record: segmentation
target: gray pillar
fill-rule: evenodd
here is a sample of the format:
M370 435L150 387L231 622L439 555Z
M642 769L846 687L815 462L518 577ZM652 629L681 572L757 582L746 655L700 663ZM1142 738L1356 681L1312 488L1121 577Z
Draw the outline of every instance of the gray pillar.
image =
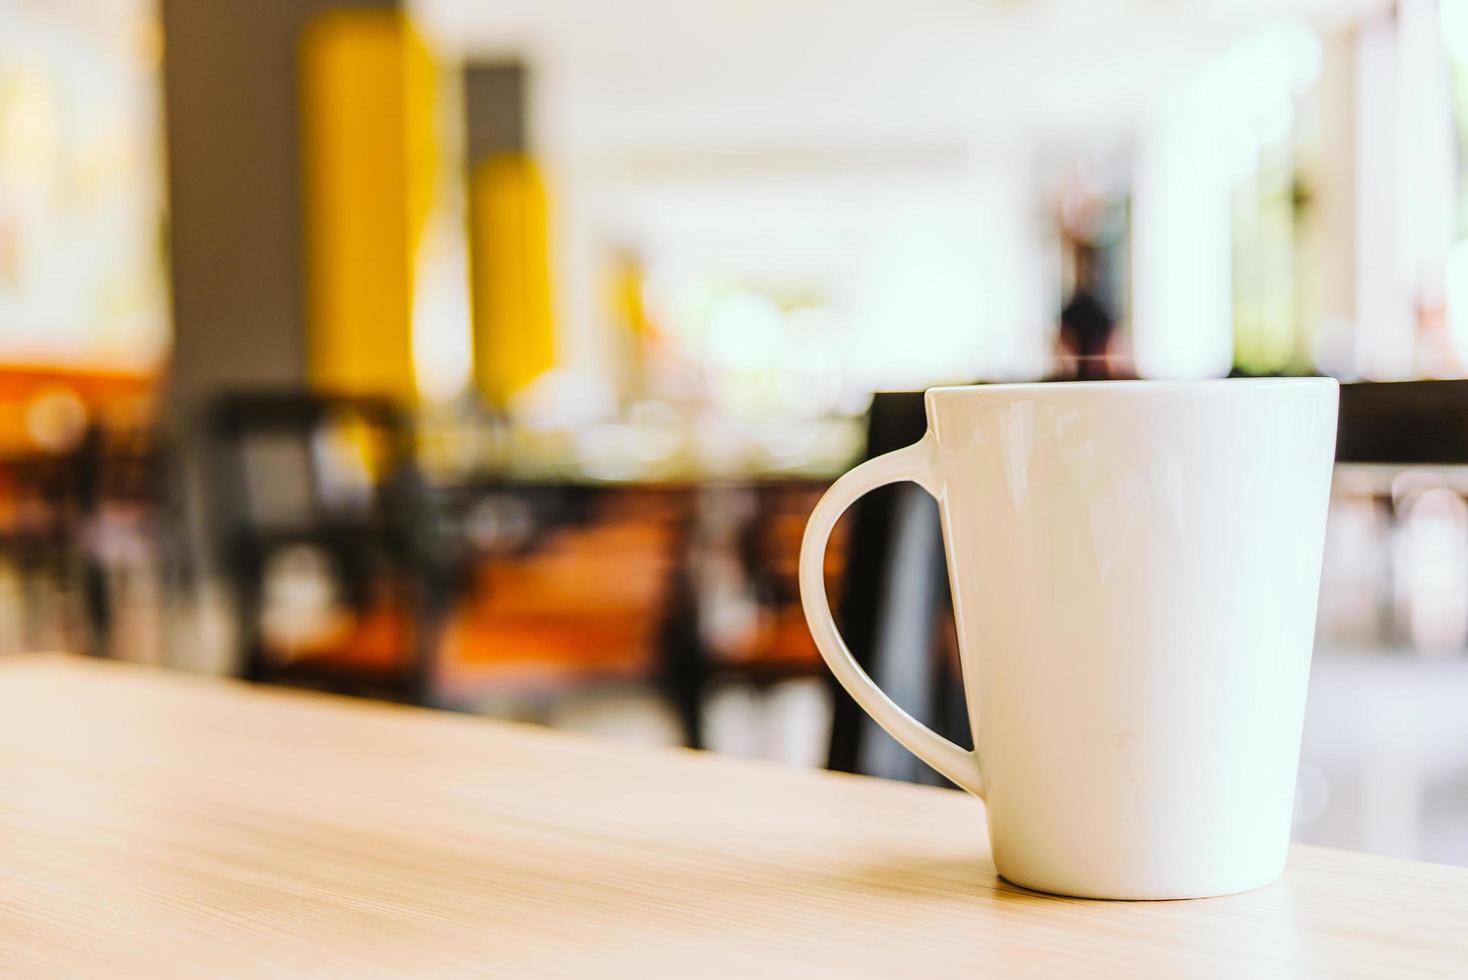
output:
M318 15L330 9L397 9L399 0L161 0L166 42L164 68L174 341L169 380L168 427L181 452L184 505L197 559L203 557L197 471L199 413L212 395L229 388L303 385L306 381L299 114L299 45L305 27Z

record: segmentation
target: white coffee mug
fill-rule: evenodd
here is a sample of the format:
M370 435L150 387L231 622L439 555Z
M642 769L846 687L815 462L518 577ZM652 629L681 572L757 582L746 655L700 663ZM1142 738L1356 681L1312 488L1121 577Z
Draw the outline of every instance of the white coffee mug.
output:
M1122 381L934 388L925 394L928 431L918 443L860 464L835 482L814 510L801 547L800 584L808 624L825 661L857 702L900 743L986 804L994 863L1004 879L1035 890L1091 898L1164 899L1220 895L1260 887L1281 875L1286 857L1311 652L1337 415L1337 382L1310 378L1174 382ZM938 500L975 751L964 750L921 725L880 691L852 657L832 620L821 571L828 538L840 514L867 490L896 481L916 482Z

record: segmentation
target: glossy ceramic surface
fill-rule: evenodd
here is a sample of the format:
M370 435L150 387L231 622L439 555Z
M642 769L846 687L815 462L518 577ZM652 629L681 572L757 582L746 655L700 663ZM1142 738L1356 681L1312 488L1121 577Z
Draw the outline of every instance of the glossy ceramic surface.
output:
M853 696L900 742L987 803L996 866L1007 879L1039 890L1100 898L1173 898L1215 895L1261 886L1281 874L1288 839L1333 456L1338 386L1330 379L1253 379L1203 382L1116 382L940 388L926 394L929 431L919 443L863 464L837 481L813 513L802 551L801 584L808 622L825 659ZM920 483L939 501L976 751L970 754L921 726L877 690L850 657L830 618L821 580L822 551L837 516L874 486L902 480Z

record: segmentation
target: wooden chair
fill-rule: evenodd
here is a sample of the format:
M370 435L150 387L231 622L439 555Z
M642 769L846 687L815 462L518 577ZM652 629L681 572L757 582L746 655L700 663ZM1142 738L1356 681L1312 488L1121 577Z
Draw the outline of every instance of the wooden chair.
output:
M464 600L452 616L446 636L446 665L466 676L478 673L502 686L530 686L571 673L620 675L641 670L650 663L659 612L666 598L673 559L674 505L655 492L607 489L578 504L579 515L534 515L533 542L509 552L481 552L476 556ZM557 487L521 488L523 496L557 495Z

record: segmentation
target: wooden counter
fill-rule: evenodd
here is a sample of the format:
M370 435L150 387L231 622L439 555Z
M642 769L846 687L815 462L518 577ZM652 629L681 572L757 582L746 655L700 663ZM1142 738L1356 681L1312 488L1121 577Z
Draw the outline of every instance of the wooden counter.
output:
M659 976L930 977L1265 975L1468 976L1468 871L1317 849L1297 848L1283 882L1245 895L1191 902L1111 903L1041 897L999 882L988 857L981 804L956 792L761 766L682 751L637 750L455 715L280 691L114 664L27 655L0 660L0 974L7 976Z

